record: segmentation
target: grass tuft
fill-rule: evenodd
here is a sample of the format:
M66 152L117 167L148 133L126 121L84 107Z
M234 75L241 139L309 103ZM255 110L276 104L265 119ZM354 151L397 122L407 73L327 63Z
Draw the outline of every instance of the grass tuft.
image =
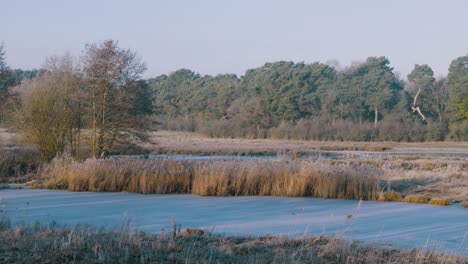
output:
M407 195L403 200L403 202L412 203L428 203L429 201L426 196L420 195Z
M450 200L441 198L432 198L429 202L430 205L449 206L451 204Z
M392 191L386 191L388 192L383 192L379 193L379 195L378 200L383 201L401 201L402 199L400 194L396 192Z
M462 207L468 209L468 201L463 201L461 204Z

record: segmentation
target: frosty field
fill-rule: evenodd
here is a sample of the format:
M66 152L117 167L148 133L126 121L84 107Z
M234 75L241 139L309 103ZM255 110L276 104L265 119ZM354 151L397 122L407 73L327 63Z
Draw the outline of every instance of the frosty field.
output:
M123 193L97 193L38 190L0 190L0 196L3 200L7 216L15 223L23 221L31 222L35 221L48 222L55 221L62 224L88 223L93 225L111 227L123 223L126 219L130 219L133 227L150 232L159 232L163 229L170 230L172 218L184 229L189 227L202 228L230 235L284 235L293 236L326 234L330 235L341 234L347 239L354 239L366 242L390 242L405 248L417 247L422 248L428 247L433 249L468 255L468 212L458 204L447 207L401 203L392 203L344 200L286 197L205 197L189 195L146 195Z

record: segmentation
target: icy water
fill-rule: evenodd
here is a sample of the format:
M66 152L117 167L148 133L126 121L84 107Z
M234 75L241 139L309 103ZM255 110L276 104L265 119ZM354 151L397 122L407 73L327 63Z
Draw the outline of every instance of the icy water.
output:
M79 223L88 223L98 226L117 226L130 218L133 227L150 232L158 232L163 229L170 230L172 217L184 228L190 227L205 228L217 232L232 235L284 235L293 236L326 234L331 235L340 234L349 239L357 239L367 242L374 241L391 242L401 247L407 248L412 247L431 248L468 255L468 210L463 208L458 204L448 207L400 203L378 202L364 201L359 207L359 201L284 197L204 197L189 195L146 195L123 193L80 193L63 191L25 190L0 190L0 196L3 200L7 214L14 223L20 221L38 221L45 222L56 221L62 224L72 225Z

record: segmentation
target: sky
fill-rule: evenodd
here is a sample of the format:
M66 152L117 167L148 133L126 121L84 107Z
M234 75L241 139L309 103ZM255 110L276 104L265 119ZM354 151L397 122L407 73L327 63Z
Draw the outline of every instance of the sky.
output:
M436 76L446 75L451 60L468 53L468 20L466 16L468 9L468 0L394 0L390 1L370 0L326 0L321 1L309 0L166 0L74 0L9 0L0 2L0 42L4 43L7 54L7 63L13 68L31 69L40 67L48 56L69 52L76 57L80 56L86 43L92 43L110 39L118 40L120 47L133 49L143 58L148 68L144 76L148 78L169 73L181 68L187 68L202 74L234 73L242 76L247 69L258 67L267 62L283 60L308 63L338 61L342 67L364 60L370 56L386 56L397 73L404 79L416 64L427 64L434 69Z

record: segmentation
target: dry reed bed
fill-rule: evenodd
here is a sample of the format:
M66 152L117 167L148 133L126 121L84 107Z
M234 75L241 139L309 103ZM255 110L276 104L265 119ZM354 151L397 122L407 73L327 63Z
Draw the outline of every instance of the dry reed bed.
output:
M37 223L30 225L20 225L14 229L7 226L0 230L0 263L147 263L344 263L351 264L356 263L371 264L379 263L458 264L467 263L468 259L466 256L415 249L407 251L390 246L380 245L362 244L358 242L347 242L341 237L309 237L293 238L276 236L258 237L230 237L212 234L202 230L190 229L180 232L176 231L151 234L132 230L129 223L124 223L121 228L109 229L100 229L85 225L78 225L74 227L62 227L52 223L47 225Z
M97 160L92 159L81 162L77 162L68 157L63 157L54 160L40 171L41 178L45 181L46 188L55 189L67 189L71 191L100 191L117 192L124 191L148 194L187 193L212 196L243 195L302 196L329 198L359 199L376 200L379 194L382 171L376 168L360 165L351 165L343 164L331 165L327 163L309 160L285 161L263 161L259 160L245 161L237 161L165 160L119 159Z

